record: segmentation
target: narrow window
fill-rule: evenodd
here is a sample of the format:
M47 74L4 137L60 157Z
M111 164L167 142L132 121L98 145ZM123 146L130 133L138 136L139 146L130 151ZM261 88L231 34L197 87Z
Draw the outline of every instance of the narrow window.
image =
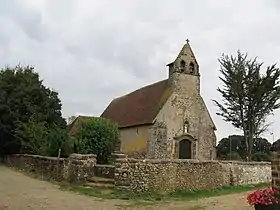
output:
M189 71L192 75L194 72L194 64L191 62L189 65Z
M138 134L138 127L136 127L136 134Z
M183 59L180 63L180 68L181 72L184 72L186 65L186 63Z

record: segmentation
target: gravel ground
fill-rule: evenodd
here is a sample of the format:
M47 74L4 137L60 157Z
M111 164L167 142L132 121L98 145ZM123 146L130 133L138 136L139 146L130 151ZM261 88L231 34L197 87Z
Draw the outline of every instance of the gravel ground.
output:
M64 191L60 190L58 186L52 184L47 182L32 178L21 173L2 166L0 166L0 210L8 209L13 210L37 210L41 209L50 210L96 210L111 210L134 209L142 210L146 209L176 210L197 210L201 209L214 210L252 210L246 203L245 198L248 193L234 194L203 199L197 201L183 202L177 202L155 203L152 205L134 205L130 202L118 200L104 200L96 198L79 195L72 192Z

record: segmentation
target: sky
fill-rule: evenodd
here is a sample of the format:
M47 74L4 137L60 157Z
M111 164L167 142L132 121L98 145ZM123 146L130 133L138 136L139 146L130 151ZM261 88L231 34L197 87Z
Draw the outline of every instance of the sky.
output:
M229 123L225 123L216 113L217 109L211 100L222 100L216 89L221 84L218 77L220 76L218 59L223 53L236 55L238 49L252 57L257 56L259 61L264 63L264 67L279 62L280 56L280 2L276 0L178 0L174 1L164 0L101 0L0 0L0 66L32 65L44 81L45 85L57 91L63 104L63 114L65 118L75 115L88 115L99 116L112 99L128 93L145 85L167 78L168 72L166 65L174 60L188 37L200 66L201 80L201 93L208 107L217 128L216 134L218 140L231 134L240 133ZM270 141L280 138L280 110L267 120L273 124L264 136Z

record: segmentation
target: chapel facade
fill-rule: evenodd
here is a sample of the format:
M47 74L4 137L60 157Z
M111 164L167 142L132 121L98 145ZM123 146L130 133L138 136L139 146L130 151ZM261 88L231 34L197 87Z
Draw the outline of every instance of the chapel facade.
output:
M118 150L126 154L131 157L140 158L158 158L211 160L216 158L216 137L215 132L216 128L204 101L200 94L200 69L197 61L188 41L182 48L175 60L167 65L169 74L168 78L153 84L148 85L123 96L117 98L112 101L101 115L101 117L111 120L118 124L121 138Z

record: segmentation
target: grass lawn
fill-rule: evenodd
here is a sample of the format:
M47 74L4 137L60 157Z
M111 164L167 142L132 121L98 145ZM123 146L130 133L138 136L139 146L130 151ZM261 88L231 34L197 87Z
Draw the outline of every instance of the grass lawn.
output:
M61 189L65 190L69 190L80 194L90 196L107 199L115 199L132 200L155 201L179 200L194 200L196 199L210 197L224 195L249 191L267 187L270 186L270 183L261 183L261 184L241 186L227 187L223 187L215 189L209 190L185 191L180 191L172 193L157 193L153 192L133 193L126 191L117 190L111 189L91 188L87 188L80 186L71 185L65 184L60 184Z

